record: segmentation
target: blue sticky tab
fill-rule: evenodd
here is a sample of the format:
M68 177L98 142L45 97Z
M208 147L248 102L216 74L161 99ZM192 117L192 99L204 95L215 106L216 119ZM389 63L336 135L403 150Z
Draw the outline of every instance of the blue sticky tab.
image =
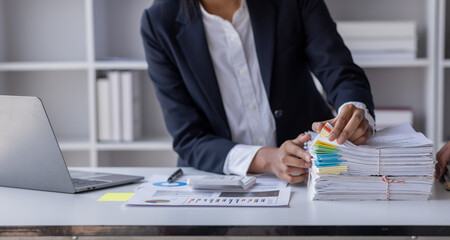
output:
M318 163L321 164L331 164L331 163L335 164L339 164L344 161L338 160L328 160L322 161L324 160L318 160Z
M328 163L328 162L326 163L320 162L316 160L314 160L315 165L320 168L321 167L327 167L334 166L338 166L341 164L335 163Z
M337 159L343 156L338 154L333 153L331 154L317 154L317 158L320 159Z

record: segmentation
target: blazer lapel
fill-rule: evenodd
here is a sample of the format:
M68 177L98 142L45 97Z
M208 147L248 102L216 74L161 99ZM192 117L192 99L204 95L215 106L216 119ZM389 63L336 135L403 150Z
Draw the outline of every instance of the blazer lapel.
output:
M207 43L202 19L200 15L194 16L190 20L180 12L176 20L182 24L177 37L178 42L185 56L186 60L202 91L209 101L204 104L210 104L211 106L224 122L227 127L228 125L225 112L212 62Z
M248 7L252 26L256 49L257 54L261 73L264 84L266 90L267 96L270 96L270 88L272 73L274 52L275 38L275 34L276 10L274 5L268 1L262 0L247 0Z

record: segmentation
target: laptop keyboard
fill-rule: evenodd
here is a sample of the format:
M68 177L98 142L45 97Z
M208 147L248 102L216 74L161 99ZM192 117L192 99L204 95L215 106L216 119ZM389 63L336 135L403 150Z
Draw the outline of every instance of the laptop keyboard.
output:
M75 187L78 188L89 186L105 183L108 181L92 180L82 179L76 178L72 178L72 181Z

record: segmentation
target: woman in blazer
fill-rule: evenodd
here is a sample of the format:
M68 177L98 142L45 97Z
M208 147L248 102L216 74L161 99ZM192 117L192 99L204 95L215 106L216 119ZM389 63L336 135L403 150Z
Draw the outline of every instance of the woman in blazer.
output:
M192 166L199 169L219 173L244 175L248 172L272 172L285 181L292 183L303 181L311 164L311 156L303 150L303 144L310 139L310 134L301 134L310 129L320 131L325 122L329 122L335 127L329 139L342 143L347 139L357 144L363 144L370 136L373 123L373 102L369 84L363 70L353 63L352 57L336 30L336 26L322 0L159 0L143 13L141 30L148 66L148 73L154 84L169 133L173 136L173 146L179 157L179 166ZM326 93L328 105L316 88L311 73L319 79ZM338 117L333 116L329 105L338 110Z

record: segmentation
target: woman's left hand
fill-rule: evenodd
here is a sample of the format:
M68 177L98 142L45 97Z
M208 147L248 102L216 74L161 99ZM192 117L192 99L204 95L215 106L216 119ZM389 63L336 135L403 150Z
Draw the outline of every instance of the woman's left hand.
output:
M329 136L328 140L332 141L337 140L337 144L343 144L346 140L350 140L353 144L359 145L363 144L368 140L371 135L371 131L369 121L365 117L365 111L362 109L356 107L352 104L343 106L338 116L332 119L326 121L320 122L313 122L312 128L315 132L319 133L327 122L333 125L333 129Z

